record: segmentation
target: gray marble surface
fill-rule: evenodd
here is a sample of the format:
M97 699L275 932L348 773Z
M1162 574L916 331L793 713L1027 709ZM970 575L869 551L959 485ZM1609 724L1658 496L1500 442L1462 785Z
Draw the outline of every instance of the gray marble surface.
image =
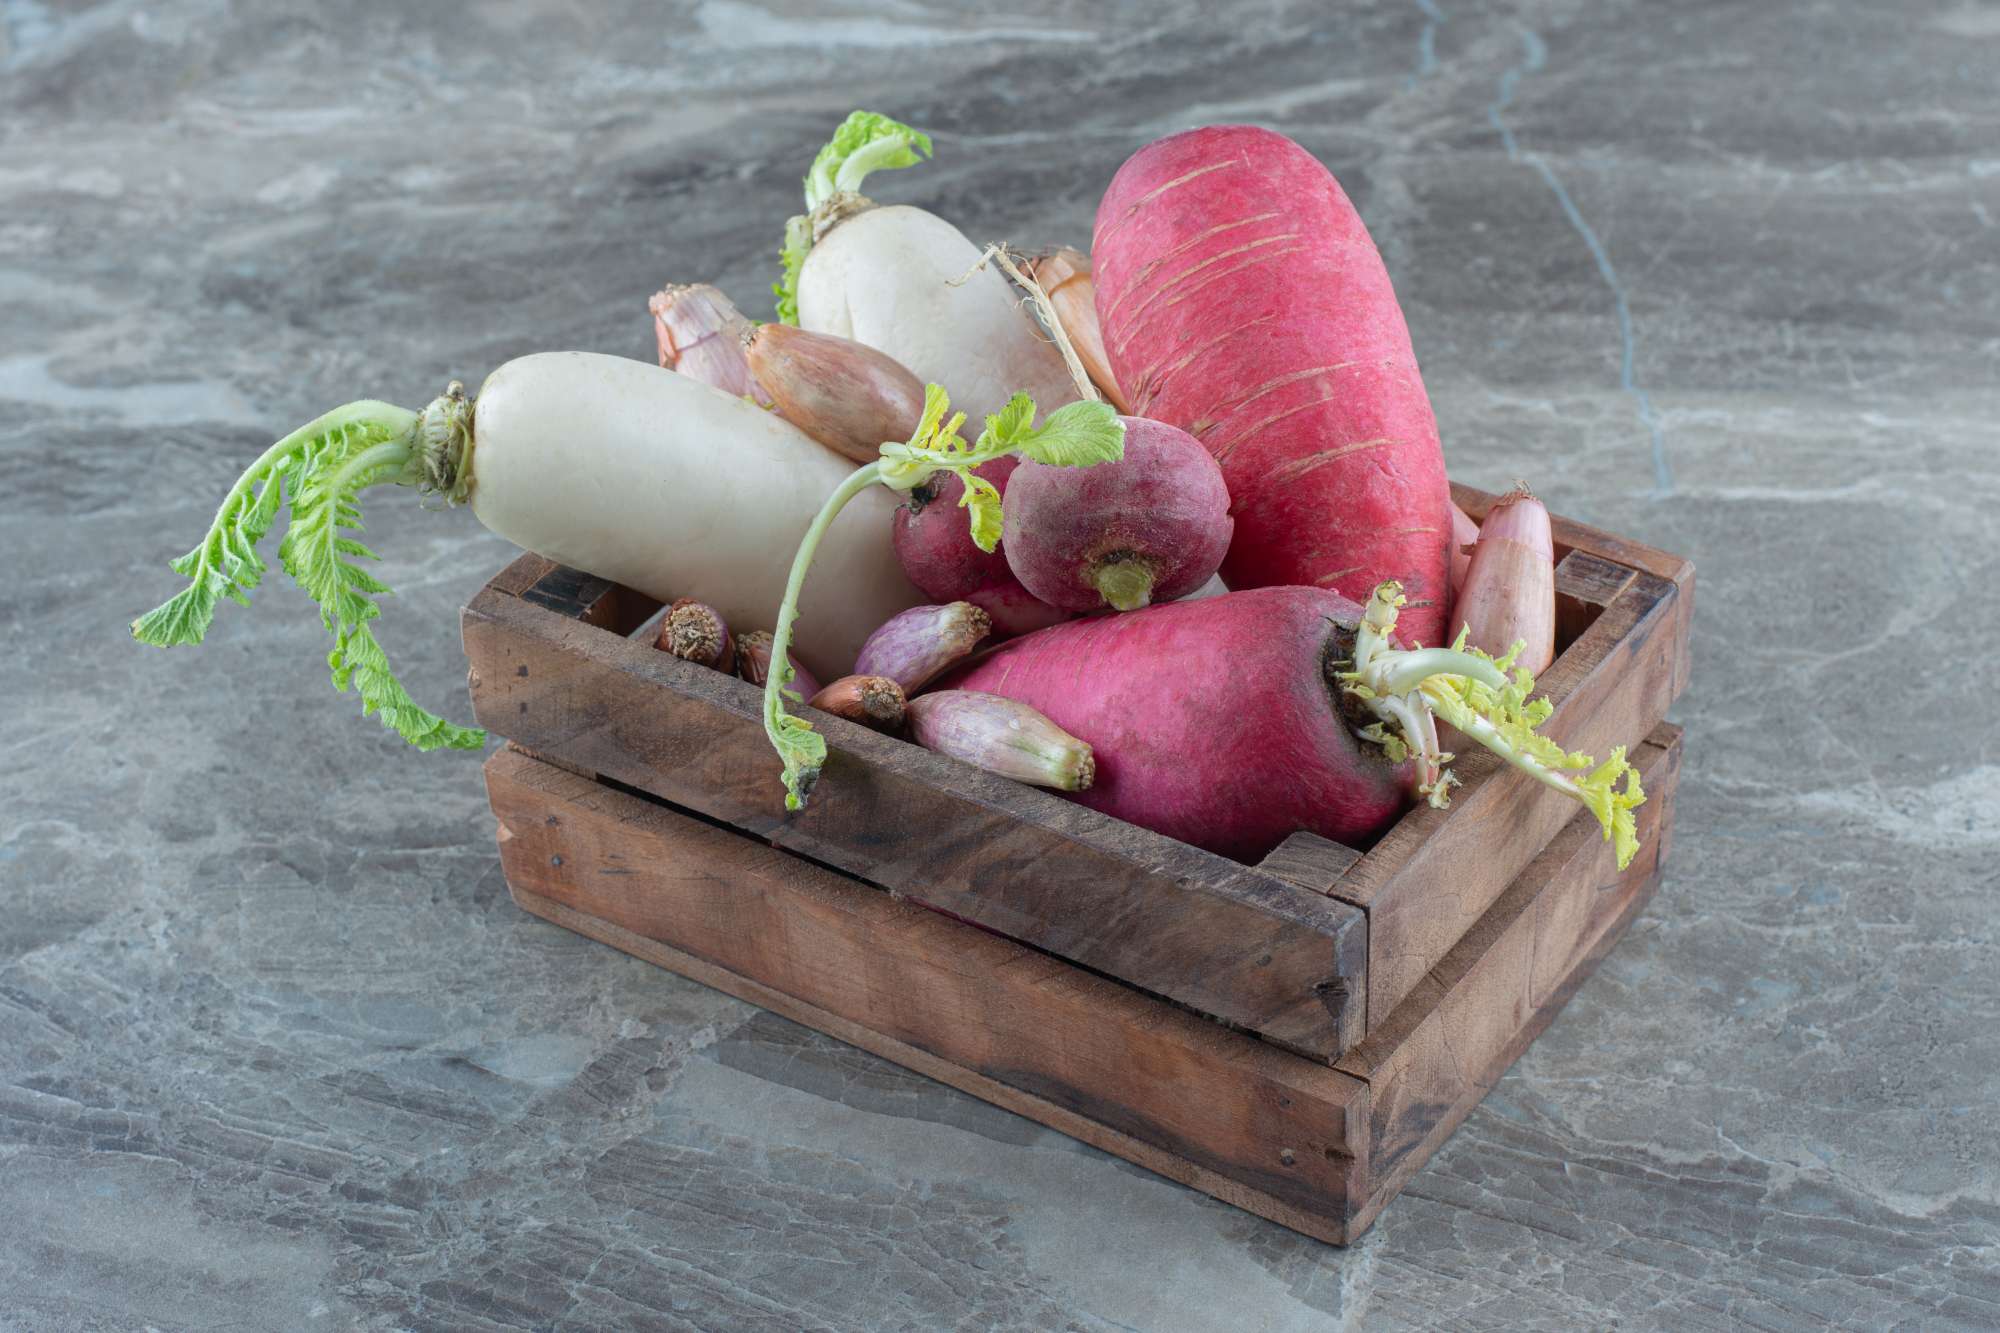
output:
M1992 1327L2000 1323L2000 878L2000 450L2000 9L1975 3L1489 4L1014 6L731 0L672 6L34 3L0 3L0 946L0 1329L1067 1328L1087 1329ZM649 355L644 297L663 280L712 277L759 315L798 175L837 117L862 104L936 129L938 160L878 191L1025 244L1086 240L1096 196L1123 156L1162 131L1243 118L1283 127L1334 167L1380 241L1401 292L1458 477L1488 487L1528 476L1556 509L1694 557L1702 574L1679 830L1667 884L1614 956L1359 1246L1343 1251L1301 1238L737 1002L525 917L504 896L474 756L410 754L327 688L320 626L286 584L222 615L206 648L167 655L133 646L124 625L176 585L161 561L191 543L238 467L280 431L358 395L415 403L518 352L564 346ZM370 519L396 597L383 631L417 695L465 716L455 610L510 553L470 521L388 495Z

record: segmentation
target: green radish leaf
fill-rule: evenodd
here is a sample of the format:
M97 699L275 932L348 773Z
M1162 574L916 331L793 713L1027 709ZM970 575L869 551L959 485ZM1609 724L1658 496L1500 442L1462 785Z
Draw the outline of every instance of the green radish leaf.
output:
M985 429L981 437L981 444L991 443L1003 445L1010 451L1018 446L1023 437L1028 434L1032 425L1036 407L1032 398L1024 392L1016 392L997 414L988 415L985 419Z
M968 471L960 474L965 487L958 503L968 509L972 538L981 551L992 553L1001 539L1003 524L1002 501L1000 493L992 483L972 472Z
M1111 405L1101 402L1073 402L1050 413L1038 428L1020 435L1011 448L1035 461L1054 466L1088 466L1122 459L1125 429Z
M916 165L932 153L929 135L882 115L857 109L839 126L830 142L817 155L805 181L805 198L808 209L815 208L838 191L858 191L867 175L877 170L905 168Z
M781 251L782 278L773 285L778 320L789 325L798 325L797 286L804 261L815 240L815 216L820 207L841 192L856 192L871 172L915 166L931 153L930 136L885 116L857 109L837 129L831 141L820 150L803 182L806 213L789 218Z
M811 246L811 223L807 215L796 215L787 221L784 243L781 250L782 277L771 289L776 297L776 314L780 322L796 327L799 321L797 301L797 284L806 255Z

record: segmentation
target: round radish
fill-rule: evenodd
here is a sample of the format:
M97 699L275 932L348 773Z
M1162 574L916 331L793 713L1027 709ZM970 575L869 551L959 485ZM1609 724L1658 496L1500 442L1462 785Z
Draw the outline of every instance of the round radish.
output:
M806 178L806 214L793 219L787 229L785 281L778 286L780 319L808 330L852 339L884 352L926 382L942 384L974 423L1000 410L1014 392L1025 392L1047 410L1075 399L1063 361L1019 308L1013 291L1001 274L978 266L982 252L955 227L927 211L909 206L877 206L856 192L871 171L914 165L930 152L929 137L885 117L857 111L841 126Z
M936 603L970 601L991 615L994 631L1001 636L1025 633L1061 622L1068 614L1036 598L1021 585L1007 563L1004 538L992 552L976 545L960 507L965 485L954 473L940 472L912 491L895 512L891 536L894 551L910 581ZM973 470L1005 498L1012 476L1022 460L1009 454Z
M1214 576L1229 546L1234 524L1229 515L1229 495L1216 461L1186 432L1161 422L1128 416L1124 458L1089 468L1057 468L1026 461L1013 473L1007 493L1004 548L1009 568L1032 595L1053 606L1078 613L1110 606L1122 612L1184 596Z

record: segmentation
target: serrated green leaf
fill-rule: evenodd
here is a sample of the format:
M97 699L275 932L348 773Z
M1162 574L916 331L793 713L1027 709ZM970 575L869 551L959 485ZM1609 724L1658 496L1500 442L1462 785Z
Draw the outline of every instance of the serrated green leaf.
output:
M1054 466L1086 466L1119 460L1123 455L1125 426L1108 403L1079 401L1068 404L1050 413L1038 428L1020 437L1013 447L1030 459Z
M1017 448L1024 435L1028 433L1033 421L1036 405L1033 399L1027 393L1017 391L998 413L986 416L982 443L989 440L1010 450Z

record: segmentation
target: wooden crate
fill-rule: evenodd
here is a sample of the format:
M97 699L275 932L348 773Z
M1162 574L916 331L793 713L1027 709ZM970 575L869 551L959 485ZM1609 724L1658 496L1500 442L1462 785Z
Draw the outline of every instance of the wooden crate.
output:
M641 792L505 749L486 768L505 872L516 901L528 911L837 1037L1293 1229L1342 1245L1358 1237L1560 1008L1651 895L1668 847L1680 751L1679 729L1662 723L1634 753L1650 798L1640 811L1641 856L1622 874L1589 816L1576 813L1360 1043L1335 1062L1296 1053L1081 967L941 914Z
M614 585L527 555L502 572L465 609L463 629L475 713L481 725L552 762L606 779L1160 998L1330 1068L1387 1030L1575 813L1574 805L1480 752L1463 757L1450 810L1413 809L1365 854L1298 833L1257 866L1242 865L835 718L819 718L831 755L808 809L787 815L755 688L627 638L659 605ZM1687 562L1581 525L1557 519L1560 656L1540 682L1557 707L1545 730L1571 748L1597 752L1644 742L1686 684L1693 577ZM1455 499L1477 518L1493 497L1455 487Z

